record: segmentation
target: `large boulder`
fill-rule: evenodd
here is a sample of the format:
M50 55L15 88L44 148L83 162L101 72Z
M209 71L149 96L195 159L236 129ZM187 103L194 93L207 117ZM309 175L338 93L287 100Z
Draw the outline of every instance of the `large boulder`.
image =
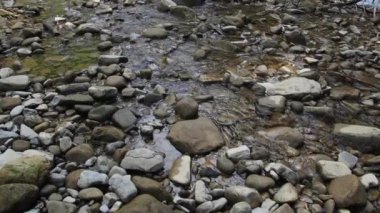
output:
M366 194L365 188L361 183L359 179L359 178L354 175L347 175L335 179L331 181L330 185L328 187L328 192L332 195L335 202L338 207L343 208L354 206L358 206L365 205L367 201L367 192Z
M43 185L49 172L51 166L51 162L47 158L40 156L30 156L26 157L19 158L15 160L7 162L0 170L0 185L10 183L23 183L32 184L40 186Z
M0 79L0 91L4 91L21 90L25 90L28 86L30 84L30 80L28 76L26 75L14 75L16 76L12 76L2 79Z
M158 201L157 199L150 195L146 194L143 194L136 197L131 201L123 206L120 210L117 211L117 213L148 213L146 212L153 213L173 213L174 211L168 206Z
M194 120L187 120L178 122L172 126L168 135L168 138L170 141L177 149L183 153L189 153L190 155L206 153L216 149L222 147L225 143L222 135L218 129L212 121L209 118L201 117Z
M23 212L28 209L32 207L37 200L39 196L39 189L36 185L26 184L14 183L16 184L6 184L0 186L0 213L19 212Z
M266 88L266 93L269 95L281 95L287 97L301 98L302 97L306 95L309 95L316 96L320 95L322 91L321 89L321 85L316 81L312 80L302 77L293 77L273 84L265 83L261 84Z
M343 124L339 123L334 125L333 133L335 137L338 144L345 146L350 146L363 152L371 152L380 153L380 129L375 127L357 125Z

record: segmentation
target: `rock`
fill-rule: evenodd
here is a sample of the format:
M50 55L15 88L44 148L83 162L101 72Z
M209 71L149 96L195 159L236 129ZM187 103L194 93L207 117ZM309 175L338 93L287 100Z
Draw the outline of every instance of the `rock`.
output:
M217 167L221 172L225 174L230 175L235 171L235 166L233 162L229 159L227 158L225 154L222 154L218 156L217 161Z
M226 156L230 159L235 162L246 159L250 159L250 149L245 145L243 145L238 147L229 149L226 152Z
M373 174L371 173L367 173L369 174L366 174L360 177L360 181L363 186L367 189L373 187L375 187L379 185L379 181L377 177Z
M350 153L345 151L343 151L339 153L338 157L338 161L341 162L345 163L350 169L354 168L354 167L356 164L358 160L358 158Z
M115 112L112 117L113 122L114 122L124 130L128 130L127 131L134 127L135 124L137 120L135 116L129 109L125 108L124 108Z
M30 209L34 205L37 200L39 196L39 189L36 185L17 183L12 184L6 184L0 186L0 213L15 212L23 212Z
M249 204L249 203L242 201L244 202L239 202L233 205L230 211L230 213L251 213L252 210L250 205Z
M231 186L225 190L225 196L226 198L230 204L233 204L244 201L248 203L253 208L260 206L262 199L261 195L259 194L257 190L243 186Z
M198 114L198 103L193 99L189 97L186 97L177 102L174 108L175 109L175 113L182 119L193 119L197 118Z
M102 199L103 195L103 192L97 188L92 187L90 188L82 189L79 193L79 198L85 200L94 200L98 201Z
M148 38L155 39L163 39L167 37L168 36L168 32L163 28L159 27L152 27L154 28L149 28L144 30L142 33L143 36Z
M149 92L149 93L145 95L143 102L144 104L148 106L152 106L155 103L163 99L163 95L155 93Z
M90 86L91 85L87 82L83 82L85 83L74 83L70 84L62 85L56 87L57 92L61 94L66 95L74 93L84 92L87 91Z
M107 78L105 84L106 85L112 87L116 87L118 89L124 89L122 88L126 87L127 83L124 77L122 76L116 75L112 75L108 77Z
M0 185L10 183L25 183L40 186L44 183L46 179L50 169L51 165L50 161L46 158L41 156L30 156L28 157L23 157L7 162L0 170Z
M111 188L119 197L123 202L128 202L132 199L137 195L137 189L135 185L131 180L131 176L129 175L122 176L118 174L116 174L112 176L109 181L109 184Z
M70 162L75 162L79 164L83 164L84 163L95 154L93 148L88 144L81 144L69 150L65 155L66 160Z
M367 194L364 186L360 183L359 179L354 175L345 175L347 176L342 176L332 180L328 187L328 191L332 196L335 202L338 207L343 208L355 206L364 206L367 201Z
M202 180L197 180L195 184L194 195L195 193L195 198L196 202L201 203L202 203L213 200L212 199L212 196L210 195L208 190L205 184Z
M184 155L182 156L174 162L169 174L169 179L175 183L178 184L183 185L187 185L190 183L191 179L191 160L190 156Z
M0 90L3 91L24 90L28 87L29 83L30 85L30 80L28 76L26 75L14 75L16 76L11 76L6 78L0 79Z
M11 138L16 138L20 136L17 133L9 131L5 131L0 129L0 141L5 141Z
M286 203L282 205L274 211L272 212L275 213L294 213L294 210Z
M208 201L203 203L197 207L195 212L198 213L204 213L215 212L219 212L227 203L227 202L226 198L219 198L219 199L212 201Z
M89 119L101 122L105 121L111 117L114 113L115 111L116 113L117 108L116 106L108 105L102 105L97 107L96 107L90 110L88 114L88 117Z
M16 52L18 56L23 57L30 56L32 54L32 50L29 48L18 48Z
M76 189L78 188L77 184L80 177L80 174L84 171L86 170L82 169L78 169L73 171L68 174L65 181L65 185L67 188Z
M89 94L95 99L102 100L112 100L116 98L118 93L118 91L116 87L106 86L91 86L88 90Z
M276 174L283 178L287 181L293 184L295 184L297 183L299 178L297 174L293 170L286 166L280 163L270 163L266 165L265 170L267 173L271 173L271 171L275 172Z
M100 65L107 66L113 64L125 63L128 62L128 58L124 56L114 55L100 55L98 59L98 64Z
M22 152L29 149L30 147L30 143L28 141L22 140L14 140L12 143L12 149L15 151Z
M80 25L79 25L77 29L77 32L75 32L79 35L82 35L86 33L100 33L101 29L102 28L98 25L94 23L85 23Z
M317 164L319 171L323 178L329 179L333 179L351 174L351 171L346 164L339 162L323 160L321 160L317 162Z
M268 108L276 112L283 112L285 108L286 99L284 96L276 95L274 96L264 97L259 99L258 101L258 105L262 107Z
M39 137L37 133L34 130L27 126L23 124L21 124L20 127L20 135L22 138L26 138L30 140L32 140Z
M189 153L189 155L206 153L218 148L224 145L224 140L221 134L218 129L213 122L209 119L204 117L200 117L200 118L193 120L180 121L173 125L169 132L168 137L171 143L179 150L183 153Z
M14 70L8 67L3 67L5 68L0 68L0 79L6 78L14 74Z
M128 169L146 172L156 172L162 169L164 165L164 160L162 155L151 150L144 148L139 148L132 150L128 151L121 163L121 167L128 170Z
M47 212L52 213L75 213L77 209L76 205L70 203L58 201L47 201L46 205L47 211Z
M271 178L269 177L252 174L248 176L245 183L246 186L253 188L259 191L265 191L270 188L273 188L275 185L275 181Z
M131 201L123 206L121 209L116 212L119 213L148 213L146 212L153 213L174 213L174 211L168 206L160 202L152 196L147 194L143 194L136 197Z
M0 109L5 110L10 110L17 106L22 104L22 102L20 98L18 97L5 97L0 99Z
M112 126L102 126L100 127L96 127L93 131L92 135L92 139L97 141L112 142L119 141L123 140L125 136L124 132L117 128Z
M302 97L306 95L318 96L322 93L321 86L317 81L316 81L301 77L292 77L282 81L272 84L266 84L268 83L260 84L266 88L266 93L269 95L280 95L291 98L298 98Z
M171 202L172 198L169 192L167 192L164 186L160 183L155 180L145 177L138 176L134 176L132 179L133 184L134 183L140 194L149 194L155 197L157 200Z
M282 141L286 142L290 147L296 148L303 144L304 138L303 136L297 129L288 127L275 127L273 128L268 129L261 131L259 131L258 134L265 137L270 140L275 142Z
M290 183L285 183L274 196L274 200L279 203L283 203L294 202L298 199L298 193L295 187Z
M339 123L334 125L333 133L337 140L336 141L339 145L346 146L350 146L362 152L371 152L379 153L380 147L380 129L375 127L357 125L343 124Z
M186 6L178 5L179 6L174 6L170 7L170 12L172 15L182 19L192 20L196 18L197 16L196 12L192 9Z
M173 1L171 0L160 0L159 7L158 5L158 10L162 12L167 12L169 11L171 7L176 6L178 5Z
M340 100L344 99L353 100L358 99L360 94L360 90L357 89L352 87L346 86L338 86L340 87L335 87L331 89L330 93L330 97L335 100Z
M306 40L305 36L301 31L297 30L292 30L294 31L286 31L285 33L285 37L289 43L290 42L296 44L302 45L306 45Z
M65 96L61 97L59 101L59 105L68 106L70 106L78 104L82 104L84 105L89 104L91 105L94 101L94 100L90 95L80 94L72 94Z
M106 185L108 182L108 176L105 174L104 174L89 170L85 170L81 172L79 178L77 185L81 188L87 188L91 186L100 185Z

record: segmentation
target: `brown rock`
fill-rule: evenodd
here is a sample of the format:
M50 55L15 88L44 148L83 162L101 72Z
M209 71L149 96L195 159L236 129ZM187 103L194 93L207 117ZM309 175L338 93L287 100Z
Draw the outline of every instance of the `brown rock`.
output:
M152 179L144 177L139 176L135 176L131 178L133 183L134 183L137 188L139 193L142 194L149 194L153 196L157 199L161 201L166 201L170 202L172 199L171 195L170 195L160 183Z
M150 195L146 194L143 194L136 197L131 201L125 205L119 210L118 209L117 213L167 213L173 213L173 210L168 206L158 201L157 199Z
M335 202L337 206L342 208L354 206L358 206L365 205L367 201L367 194L365 190L365 188L361 183L359 179L359 178L354 175L347 175L345 176L339 177L331 181L330 185L328 187L328 192L332 195Z
M94 155L94 152L90 144L81 144L71 149L65 154L66 160L80 164L84 163L87 160Z
M0 99L0 108L3 110L10 110L14 108L16 106L21 105L22 102L20 98L18 97L5 97Z
M65 185L67 188L78 189L77 183L80 177L80 174L85 170L84 169L80 169L73 171L71 173L70 172L66 178L65 183Z

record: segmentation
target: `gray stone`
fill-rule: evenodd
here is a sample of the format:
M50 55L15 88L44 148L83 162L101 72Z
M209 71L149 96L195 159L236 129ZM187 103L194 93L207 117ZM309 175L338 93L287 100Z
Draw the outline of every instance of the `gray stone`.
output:
M303 136L297 129L288 127L276 127L264 130L258 132L258 134L274 142L280 142L280 141L284 142L290 146L291 147L296 148L303 144L304 138Z
M125 169L136 170L146 172L156 172L162 169L164 165L164 159L162 155L151 150L144 148L139 148L132 150L128 151L121 163L121 167Z
M290 183L285 183L274 196L274 198L273 198L276 202L281 203L295 202L298 198L298 193L295 187Z
M81 188L87 188L91 186L98 185L106 185L108 182L108 176L105 174L104 174L89 170L84 170L86 171L81 172L77 185Z
M163 39L167 37L168 36L168 32L163 28L159 27L152 27L154 28L149 28L145 29L142 33L142 35L148 38L155 39Z
M175 108L175 112L180 118L185 119L193 119L197 117L198 115L198 103L193 99L189 97L185 97L178 102L176 104L174 110Z
M21 184L18 183L14 184L6 184L0 186L0 212L4 213L17 212L23 212L31 208L37 200L39 196L39 190L37 186L29 184Z
M0 79L6 78L14 74L14 70L8 67L3 67L5 68L1 68L0 71Z
M226 152L226 156L230 159L235 162L240 161L238 160L250 159L250 149L245 145L243 145L238 147L229 149Z
M80 35L87 33L100 33L101 29L102 28L98 25L94 23L86 23L79 25L77 29L77 32L76 33Z
M28 76L26 75L14 75L16 76L11 76L6 78L0 79L0 90L3 91L21 90L25 90L28 86L30 84L30 80Z
M222 154L218 156L217 161L217 167L221 172L225 174L230 175L235 171L235 166L233 162L229 159L227 158L225 154Z
M377 177L373 174L371 173L367 173L369 174L366 174L360 177L360 181L365 188L367 189L371 187L375 187L379 185L379 181Z
M112 190L116 191L115 192L123 202L127 202L129 201L137 195L137 189L135 185L131 180L131 176L129 175L122 176L118 174L116 174L112 176L109 181L109 184Z
M116 87L106 86L91 86L88 90L89 93L93 98L101 100L110 100L115 99L118 93L117 89Z
M260 206L261 202L262 202L262 198L258 191L254 189L243 186L231 186L225 190L225 196L226 198L230 204L233 204L244 201L248 203L253 208Z
M206 213L217 212L221 210L227 203L227 202L226 198L219 198L219 199L212 201L208 201L203 203L197 207L195 212L198 213Z
M128 58L124 56L114 55L100 55L98 59L98 64L101 65L107 66L113 64L124 63L128 62Z
M108 120L114 113L117 109L117 107L112 105L101 105L90 110L88 114L88 117L89 119L101 122Z
M230 211L230 213L251 213L252 210L250 205L249 204L249 203L242 201L244 202L239 202L233 205Z
M125 108L124 108L115 112L112 117L113 122L114 122L124 130L129 130L134 127L135 124L137 120L135 116L129 109Z
M30 139L31 140L35 138L38 138L39 137L37 133L34 130L27 126L23 124L21 124L20 129L20 136L24 138Z
M356 164L358 160L358 158L350 153L345 151L343 151L339 153L338 157L338 161L341 162L345 163L350 169L354 168L354 167Z
M259 191L265 191L270 188L273 188L275 185L275 181L271 178L269 177L252 174L247 177L246 182L245 181L246 186L253 188Z
M336 142L341 145L346 146L350 146L363 152L371 152L379 153L380 147L380 129L375 127L365 126L359 125L341 124L339 123L334 125L333 133L337 140Z
M87 82L83 82L85 83L75 83L63 85L57 86L56 89L60 94L66 95L74 93L82 92L87 91L90 86L91 85Z
M169 174L169 179L175 183L182 185L187 185L190 183L191 179L191 160L190 156L184 155L182 156L174 162Z
M68 105L85 104L83 105L88 104L92 105L91 104L95 101L94 100L90 95L80 94L69 94L71 95L64 96L59 99L59 105Z
M319 171L323 178L329 179L333 179L347 175L351 175L351 171L345 163L333 161L321 160L317 162L317 164Z
M77 208L76 205L73 204L60 201L48 201L46 204L47 211L50 213L75 213Z
M321 89L321 85L316 81L301 77L293 77L288 79L287 79L277 83L272 84L264 83L260 85L263 85L266 89L266 93L269 95L281 95L287 97L302 97L306 95L318 96L320 95L322 91Z
M268 108L274 111L279 112L283 112L285 108L286 99L284 96L276 95L274 96L264 97L259 99L258 101L258 105L262 107Z
M212 199L212 196L210 195L208 190L205 184L202 180L198 180L197 182L196 180L194 193L195 195L195 199L198 203L202 203L213 200Z
M93 187L89 187L91 188L82 189L79 193L79 198L85 200L101 200L103 196L103 192L97 188Z

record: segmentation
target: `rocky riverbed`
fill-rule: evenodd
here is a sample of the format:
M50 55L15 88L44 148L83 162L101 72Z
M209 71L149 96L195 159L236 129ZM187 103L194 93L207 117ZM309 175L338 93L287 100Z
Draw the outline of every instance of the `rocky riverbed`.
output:
M199 213L220 212L243 213L333 213L380 212L380 127L380 19L353 7L340 7L314 0L294 1L253 1L229 2L186 0L174 2L170 0L87 0L3 1L0 17L0 213L18 212L81 213L95 212L146 213L193 212Z

